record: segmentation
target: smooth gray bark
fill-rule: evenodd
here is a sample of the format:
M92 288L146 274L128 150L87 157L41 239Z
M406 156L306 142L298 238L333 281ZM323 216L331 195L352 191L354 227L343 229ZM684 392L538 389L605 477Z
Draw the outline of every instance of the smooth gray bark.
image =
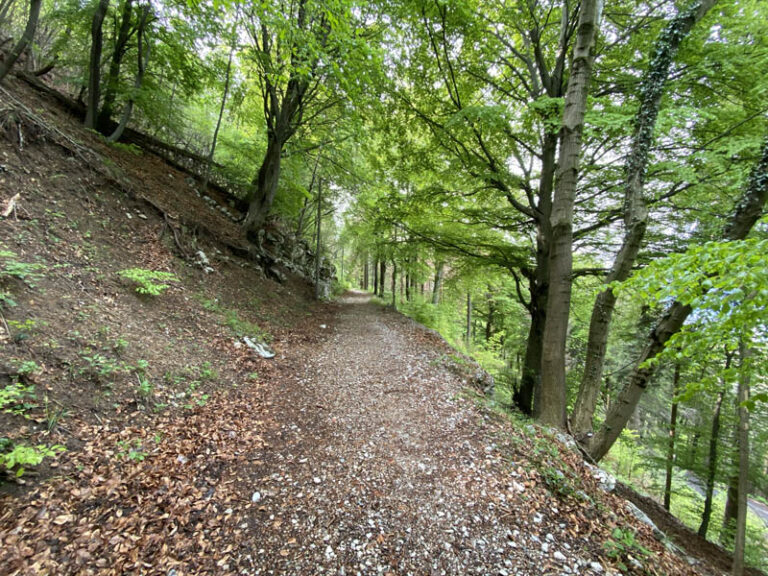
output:
M556 184L551 217L552 236L549 258L549 291L543 342L541 373L541 409L539 419L543 424L559 428L566 428L566 398L565 355L572 286L573 238L573 213L582 147L582 135L593 62L595 41L599 26L601 7L601 0L583 0L580 6L580 12L570 76L565 98Z

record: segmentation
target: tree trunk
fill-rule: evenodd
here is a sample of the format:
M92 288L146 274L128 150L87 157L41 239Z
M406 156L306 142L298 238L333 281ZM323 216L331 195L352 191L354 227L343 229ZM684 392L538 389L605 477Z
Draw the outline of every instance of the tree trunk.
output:
M378 269L379 267L379 263L377 259L374 259L373 264L373 270L374 276L373 278L374 296L378 295L379 289L379 279L378 281L379 275Z
M559 428L566 428L566 398L565 355L572 286L573 234L573 212L582 146L582 135L594 55L594 46L600 19L601 0L582 0L571 73L565 98L557 177L551 217L552 235L549 258L549 287L541 371L541 409L539 419L543 424Z
M441 292L445 265L444 261L440 261L436 263L436 268L434 282L432 296L432 305L438 305L440 300L440 294Z
M104 100L100 111L98 115L97 123L99 131L104 134L108 130L110 120L112 115L119 84L122 59L127 49L127 45L131 29L131 20L133 4L133 0L125 0L121 12L121 22L111 59L106 81L105 86Z
M536 269L529 274L529 285L530 301L527 306L531 318L524 361L519 388L513 393L513 403L526 415L538 416L541 406L541 369L544 329L546 322L546 312L549 287L549 250L552 232L549 219L551 215L557 147L557 135L549 132L544 137L542 148L542 169L538 192L539 202L537 208L540 216L537 220L536 255Z
M141 17L137 31L137 53L138 65L136 78L134 84L134 92L128 100L122 114L120 123L113 133L106 139L110 142L115 142L119 140L130 118L134 104L135 94L141 87L147 64L150 54L150 42L146 43L146 52L143 47L144 41L144 36L150 11L150 6L148 5L143 8Z
M745 568L744 556L746 540L746 529L747 503L749 488L748 484L749 466L749 411L745 403L749 400L750 390L750 363L749 359L751 352L743 340L739 345L740 363L738 393L738 492L736 530L734 548L734 560L732 568L732 576L742 576Z
M379 297L384 299L385 291L385 286L386 266L386 262L383 258L380 263L380 267L379 280L380 284L379 289Z
M626 425L628 420L634 411L653 373L653 368L642 365L648 360L653 358L662 351L669 338L679 331L692 309L679 302L674 302L652 331L645 348L636 363L633 373L620 393L618 400L606 416L605 421L598 432L590 439L586 447L591 458L598 461L607 453ZM752 171L745 192L737 203L734 212L725 228L724 238L727 241L744 239L762 214L762 208L768 199L768 137L762 146L760 159Z
M625 167L624 216L625 234L622 245L605 280L606 286L627 279L635 262L646 232L648 215L644 195L645 178L649 155L653 141L653 134L670 69L682 41L714 4L717 0L697 0L671 20L655 42L648 70L640 87L640 107L635 117L634 135ZM584 438L592 429L592 423L601 384L610 326L617 298L611 288L607 287L596 298L591 315L584 373L570 423L575 436Z
M321 240L322 202L322 179L318 179L318 187L316 222L316 239L315 262L315 298L320 299L322 295L321 290L321 281L320 277L321 261Z
M363 286L363 288L366 292L369 288L369 262L368 255L366 252L363 256L364 260Z
M668 448L666 462L666 472L663 505L665 510L669 511L671 503L671 489L675 456L675 451L676 431L678 411L678 403L677 399L680 389L680 364L676 363L674 371L672 393L673 398L672 403L670 419L670 424Z
M485 331L485 341L489 342L493 333L493 326L494 316L495 310L493 297L491 293L488 293L487 296L488 312L486 320Z
M109 0L99 0L97 7L92 20L91 31L91 44L89 66L88 93L88 97L85 122L85 127L95 130L100 100L100 80L101 60L103 41L103 23L109 4Z
M705 489L705 500L701 523L698 530L698 535L705 539L708 531L711 516L718 456L717 449L719 439L721 407L724 395L724 390L721 390L718 395L714 409L708 459L707 473ZM726 366L730 365L730 357L728 357Z
M411 275L410 270L406 270L405 277L405 297L407 302L411 302Z
M248 213L245 220L245 228L258 230L262 228L276 195L280 172L282 152L282 144L271 132L268 136L268 142L266 154L255 179L252 183L250 196Z
M225 75L225 81L220 108L208 155L206 161L204 176L201 187L201 193L205 194L207 190L211 169L213 162L219 133L228 96L231 74L231 70L235 46L233 45L230 50Z
M468 349L472 348L471 347L472 341L472 315L473 309L471 293L468 291L466 301L466 344Z
M15 63L21 55L27 48L34 36L38 21L42 2L42 0L31 0L28 17L24 32L19 40L10 52L0 64L0 83L13 67Z
M396 308L397 282L397 264L393 259L392 268L391 284L392 294L392 306L395 310Z

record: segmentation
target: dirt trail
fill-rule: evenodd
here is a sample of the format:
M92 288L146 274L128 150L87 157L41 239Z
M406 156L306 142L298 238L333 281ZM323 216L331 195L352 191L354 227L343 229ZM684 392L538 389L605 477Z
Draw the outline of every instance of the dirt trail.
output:
M276 448L262 468L254 468L253 489L264 500L257 517L252 519L253 549L257 553L256 573L281 574L347 573L382 574L556 574L570 572L589 573L590 553L574 552L554 527L541 527L543 516L520 506L526 496L507 502L500 481L510 480L509 468L494 444L494 426L458 395L463 384L441 365L441 352L420 342L428 334L407 319L368 302L366 295L348 295L327 340L319 348L293 383L273 392L274 412L285 422L268 443ZM544 528L541 538L520 527L528 524Z
M456 574L537 575L613 573L603 548L615 527L633 523L643 546L653 549L651 574L692 574L697 573L653 539L648 528L633 521L620 498L603 494L575 455L560 451L554 442L540 439L535 429L519 432L463 395L463 382L449 367L447 346L432 334L401 315L371 303L367 296L351 293L329 314L323 310L308 319L316 326L277 344L278 357L258 364L259 384L242 384L187 412L160 414L154 424L142 427L92 426L74 431L86 441L81 451L64 455L59 476L23 498L0 500L0 574L146 574L172 576L192 574L374 574L389 575ZM121 456L117 447L134 446L144 455L139 460Z

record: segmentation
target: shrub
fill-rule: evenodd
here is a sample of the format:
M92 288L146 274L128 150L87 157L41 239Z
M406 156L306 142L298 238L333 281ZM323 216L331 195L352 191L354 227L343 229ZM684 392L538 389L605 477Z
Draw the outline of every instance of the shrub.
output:
M21 477L25 471L25 466L35 466L39 464L47 457L54 457L59 453L65 451L65 447L60 445L54 445L49 447L45 445L32 446L20 444L14 445L7 437L0 440L0 449L3 451L0 454L0 466L4 467L6 471L10 471L16 468L15 477Z
M168 272L156 271L138 268L131 268L118 272L119 276L136 284L135 292L143 295L158 296L171 286L164 282L174 282L179 280L174 274Z

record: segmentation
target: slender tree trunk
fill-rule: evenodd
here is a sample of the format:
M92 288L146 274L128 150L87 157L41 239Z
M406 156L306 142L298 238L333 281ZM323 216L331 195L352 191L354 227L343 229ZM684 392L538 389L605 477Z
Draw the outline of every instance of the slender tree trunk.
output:
M566 341L569 318L572 284L573 236L573 212L582 146L582 135L593 62L595 40L600 23L601 0L581 0L576 42L573 53L573 63L565 98L557 177L551 217L552 235L549 258L549 289L541 370L541 409L539 419L543 424L559 428L566 428L566 393L565 364Z
M392 307L396 309L397 282L397 264L393 258L392 267L391 287L392 291Z
M730 548L734 542L735 528L738 515L739 485L738 462L738 453L734 452L733 462L734 468L730 478L726 494L726 501L719 540L721 545L726 548Z
M386 262L383 258L380 263L380 267L379 280L380 284L379 289L379 297L384 299L385 291L385 286L386 266Z
M406 271L405 276L405 297L407 302L411 302L411 282L410 271Z
M714 409L709 449L707 472L705 491L705 499L704 508L700 525L698 531L698 535L705 539L708 532L712 509L718 454L717 448L719 440L721 408L725 390L721 390L718 395ZM730 364L730 356L727 360L727 364Z
M223 117L226 107L230 84L232 63L235 48L233 44L230 50L225 75L225 82L219 112L208 155L206 160L206 164L204 172L204 176L201 187L201 193L206 193L217 144L217 141Z
M363 256L364 260L363 287L366 292L369 288L369 263L368 254L365 252Z
M28 17L25 29L19 40L10 52L6 56L3 62L0 62L0 82L5 78L21 55L27 48L34 37L35 32L39 18L42 0L31 0Z
M669 436L666 464L666 471L663 506L669 512L671 504L671 490L674 466L676 433L678 410L678 403L677 399L680 389L680 364L676 363L673 376L672 401Z
M97 123L99 131L105 134L109 127L109 123L112 115L119 84L122 59L127 49L127 45L131 29L131 21L133 5L133 0L125 0L122 7L120 28L115 43L105 84L105 88L104 98L101 109L98 115Z
M321 271L321 240L322 202L322 179L319 179L317 188L318 192L317 201L316 226L316 239L315 262L315 295L316 299L320 299L322 295L321 288L320 269Z
M688 306L676 301L659 321L651 333L644 349L636 363L633 373L620 393L617 401L607 415L605 421L598 432L587 442L587 450L591 458L598 461L607 453L626 425L628 420L634 411L653 373L653 368L643 365L646 361L653 358L662 351L669 338L679 331L692 309ZM768 137L762 146L760 159L752 171L745 192L737 203L734 212L725 228L723 237L727 241L744 239L761 215L763 207L768 199Z
M441 292L445 265L444 261L437 261L433 288L432 297L432 305L438 305L440 300L440 294Z
M109 6L109 0L99 0L97 7L92 20L91 31L91 44L89 65L88 96L85 123L86 128L96 129L96 121L98 117L98 111L100 100L100 79L101 61L103 42L103 22Z
M137 39L138 65L136 78L134 84L134 93L128 100L122 114L120 123L113 133L108 138L108 142L115 142L119 140L130 118L134 104L135 94L141 87L146 68L150 54L150 43L147 42L145 50L143 46L144 42L144 36L150 11L150 6L148 5L143 8L141 17L137 31Z
M378 295L379 289L379 274L378 272L379 264L377 259L374 259L373 264L373 270L374 276L373 278L374 296Z
M649 155L653 142L653 135L662 99L672 64L682 41L714 4L717 0L696 0L686 9L681 11L666 26L655 43L649 68L640 87L640 107L635 117L635 128L630 150L625 167L625 212L624 216L625 234L622 245L605 280L606 285L627 279L637 258L647 227L648 213L644 197L645 178ZM592 431L592 423L601 384L610 326L617 298L611 288L607 287L596 298L591 315L584 373L580 386L571 421L572 430L577 438L582 438Z
M466 301L466 344L468 349L471 348L472 340L472 317L473 307L471 293L468 291Z
M489 342L493 333L493 324L494 320L495 308L492 293L487 293L488 314L486 319L485 332L485 341Z
M748 478L749 472L749 411L745 403L749 400L750 390L750 363L749 359L751 352L743 340L739 345L740 362L738 394L738 492L736 530L734 548L734 560L732 571L732 576L742 576L745 568L745 559L747 503L749 490Z

